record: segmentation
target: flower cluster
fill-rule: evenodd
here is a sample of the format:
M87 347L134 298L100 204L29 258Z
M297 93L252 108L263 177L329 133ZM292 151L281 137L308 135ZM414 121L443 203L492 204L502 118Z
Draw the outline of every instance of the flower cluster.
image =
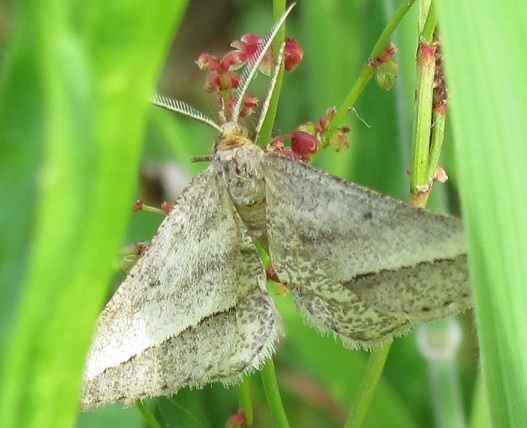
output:
M220 58L208 53L201 54L196 62L200 69L208 71L204 89L210 93L216 93L222 110L224 122L232 119L232 112L236 103L235 92L240 82L240 76L239 69L248 64L259 54L259 49L263 41L261 37L253 33L244 35L238 40L231 43L232 50ZM304 162L309 162L312 156L317 152L318 148L328 146L338 152L348 147L347 135L349 128L330 129L330 123L336 113L335 108L329 108L323 117L316 123L309 122L301 125L294 131L286 135L275 137L267 147L267 151L274 151ZM296 69L303 57L303 49L294 39L286 38L284 52L284 67L286 71L292 71ZM252 115L258 105L259 100L251 94L246 94L241 107L240 117L246 117ZM271 47L264 57L259 67L259 71L266 75L270 75L273 67L273 51ZM287 140L291 141L290 147L286 147L283 142Z
M263 39L255 34L247 34L230 44L235 49L230 51L221 58L207 53L201 54L196 63L199 68L209 72L204 86L205 91L218 94L218 101L223 111L225 120L230 120L230 115L236 101L234 94L240 80L239 69L247 64L256 56ZM285 38L284 65L286 71L293 71L301 62L303 55L303 51L300 45L293 39ZM242 117L251 116L258 104L258 99L250 94L246 94L243 103L240 115ZM273 49L270 48L259 67L259 71L268 76L271 72L273 64Z
M337 152L345 149L349 146L347 135L351 129L347 127L338 128L335 132L331 132L329 125L337 110L333 107L326 110L326 115L319 119L318 123L307 122L301 125L292 133L274 138L268 145L267 150L281 153L290 157L307 163L317 151L319 147L323 148L328 146ZM285 147L282 141L291 139L291 147Z

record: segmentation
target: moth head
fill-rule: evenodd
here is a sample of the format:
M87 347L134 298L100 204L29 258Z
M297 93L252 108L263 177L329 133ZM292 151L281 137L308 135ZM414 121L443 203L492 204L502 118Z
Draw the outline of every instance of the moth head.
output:
M220 133L213 147L213 152L231 149L254 143L248 138L248 132L246 128L235 122L230 121L225 123L221 126L222 131Z

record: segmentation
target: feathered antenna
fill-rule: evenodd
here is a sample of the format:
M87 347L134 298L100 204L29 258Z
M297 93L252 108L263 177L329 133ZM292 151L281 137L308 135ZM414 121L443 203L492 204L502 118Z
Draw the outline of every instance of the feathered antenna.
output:
M165 109L188 117L192 119L210 126L220 132L222 131L222 128L213 120L188 104L182 101L178 100L174 100L167 97L156 94L152 99L151 103L157 106L161 107Z
M289 7L276 23L275 23L266 37L262 41L258 48L250 60L241 76L235 96L236 98L236 104L233 110L232 121L236 123L238 122L242 104L247 91L250 84L256 75L259 67L278 32L288 15L296 3L292 3Z
M244 71L241 76L239 82L235 95L236 103L233 110L232 119L234 123L238 122L242 105L249 86L256 75L259 67L278 32L290 12L296 3L292 3L281 17L273 26L268 34L262 40L258 48L249 60ZM165 109L188 117L192 119L205 124L215 129L221 133L223 128L213 120L188 104L179 100L174 100L164 96L156 94L150 102L155 105ZM284 51L285 44L280 49L277 63L273 70L273 75L269 92L263 105L261 114L256 132L258 133L261 127L269 106L270 98L276 84L279 69L283 61Z

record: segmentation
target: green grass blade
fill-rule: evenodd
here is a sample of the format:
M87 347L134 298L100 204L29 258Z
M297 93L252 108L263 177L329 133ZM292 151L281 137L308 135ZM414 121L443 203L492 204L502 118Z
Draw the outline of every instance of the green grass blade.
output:
M14 256L1 260L11 280L18 268L19 281L3 284L5 289L20 286L19 294L10 291L2 294L11 297L10 318L5 320L11 329L2 339L8 350L2 360L0 412L1 425L12 427L67 427L73 425L77 411L82 369L93 326L115 268L116 256L126 225L126 217L133 192L149 98L175 22L182 12L186 2L158 1L154 3L88 1L69 14L70 2L50 0L26 4L18 3L17 20L1 72L0 124L2 144L0 158L19 162L10 165L3 173L13 184L20 180L35 191L36 204L29 204L31 217L23 213L24 224L31 226L30 233L13 235ZM22 192L18 195L3 187L12 213L2 216L2 231L17 230L16 197L29 197L27 188L20 186ZM28 148L35 151L38 156L24 155Z
M459 182L469 243L470 265L474 288L475 311L481 354L481 365L488 392L488 401L494 427L527 427L527 310L527 194L525 190L527 153L527 86L525 76L527 61L524 51L527 40L526 22L527 12L523 4L513 0L494 2L481 2L470 0L462 2L437 2L445 55L447 79L450 88L452 120L455 134Z

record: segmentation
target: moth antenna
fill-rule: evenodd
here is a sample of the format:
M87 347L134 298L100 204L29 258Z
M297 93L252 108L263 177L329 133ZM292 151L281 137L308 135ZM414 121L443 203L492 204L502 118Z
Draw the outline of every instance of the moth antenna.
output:
M191 157L191 162L194 163L205 162L209 162L213 160L213 156L209 155L205 156L197 156Z
M260 131L268 111L271 99L277 82L280 69L282 67L284 59L285 43L283 43L280 48L278 55L277 60L272 73L272 77L268 93L264 102L262 108L258 123L255 132L255 139L254 141L256 145L257 143Z
M260 44L258 48L248 63L247 66L241 76L236 93L236 104L233 111L232 120L235 124L238 122L242 104L249 85L255 77L259 67L267 51L271 45L279 30L290 12L296 3L292 3L289 7L273 26L270 31Z
M222 128L217 124L210 118L188 104L184 102L179 100L175 100L164 96L156 94L151 100L152 104L165 109L169 111L177 113L185 116L197 121L205 124L211 127L220 132L222 132Z

